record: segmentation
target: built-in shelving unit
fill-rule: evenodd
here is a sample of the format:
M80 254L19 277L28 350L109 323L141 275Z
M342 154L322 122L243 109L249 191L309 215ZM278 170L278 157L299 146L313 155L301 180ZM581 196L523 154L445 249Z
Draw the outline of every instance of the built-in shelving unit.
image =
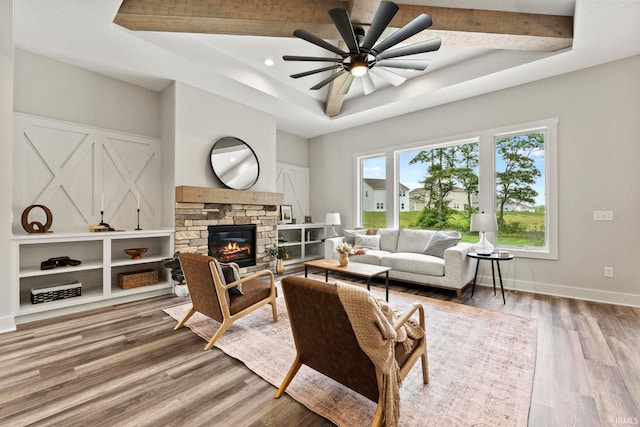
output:
M170 293L172 288L171 279L167 270L163 265L163 260L172 256L174 234L174 230L144 230L138 231L86 233L62 233L14 235L12 239L12 290L13 312L17 322L40 319L96 307L108 305ZM31 304L31 289L71 283L77 281L82 283L81 296L35 304ZM118 273L130 272L144 269L153 269L158 272L159 282L156 284L127 289L118 288ZM67 256L82 263L76 266L67 266L41 271L40 263L50 258ZM134 259L124 253L125 249L147 247L147 252L139 259Z
M279 245L287 248L291 253L291 257L285 261L285 264L292 264L322 258L324 254L325 224L287 224L283 225L278 225L278 237L284 237L284 241L279 241Z

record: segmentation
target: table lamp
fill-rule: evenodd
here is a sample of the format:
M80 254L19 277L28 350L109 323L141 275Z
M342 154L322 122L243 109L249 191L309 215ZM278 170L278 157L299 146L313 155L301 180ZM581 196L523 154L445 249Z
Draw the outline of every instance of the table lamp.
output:
M336 231L334 226L336 225L340 225L341 223L340 218L340 214L338 213L333 212L331 213L327 213L325 218L325 222L326 224L331 226L331 228L327 237L328 238L338 237L338 233Z
M494 246L486 239L486 232L494 232L498 231L496 216L495 214L486 214L483 212L479 214L471 214L471 220L470 231L476 231L480 232L480 241L474 246L474 250L480 255L489 255L494 251Z

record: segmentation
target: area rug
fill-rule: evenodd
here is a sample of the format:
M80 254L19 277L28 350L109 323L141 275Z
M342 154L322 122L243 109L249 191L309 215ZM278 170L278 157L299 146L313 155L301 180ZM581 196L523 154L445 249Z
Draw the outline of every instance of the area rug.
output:
M535 320L398 292L390 291L390 304L401 312L414 302L420 302L425 309L428 342L429 384L423 385L420 364L416 364L403 383L401 389L400 426L527 426L534 372L536 352L537 324ZM279 386L295 357L295 348L281 289L277 301L279 322L272 322L271 307L267 305L234 323L214 345L228 355L241 361L251 370L274 386ZM286 391L291 397L339 426L366 426L371 424L376 405L371 401L303 365ZM219 326L218 322L196 313L185 325L208 342ZM181 304L163 310L175 319L181 319L191 304ZM371 288L376 297L384 298L384 289Z

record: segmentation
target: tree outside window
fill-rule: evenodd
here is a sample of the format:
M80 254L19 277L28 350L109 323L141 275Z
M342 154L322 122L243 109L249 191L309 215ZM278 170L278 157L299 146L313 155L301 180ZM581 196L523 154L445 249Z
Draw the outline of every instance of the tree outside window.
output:
M536 247L545 246L545 225L544 174L545 132L531 132L496 139L496 212L499 230L498 237L498 243L503 245L532 246Z

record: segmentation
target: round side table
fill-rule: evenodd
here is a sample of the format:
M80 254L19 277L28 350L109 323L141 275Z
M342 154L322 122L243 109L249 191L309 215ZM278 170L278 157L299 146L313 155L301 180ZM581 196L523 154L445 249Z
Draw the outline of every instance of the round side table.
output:
M487 260L491 261L491 265L493 278L493 283L494 295L496 295L496 286L495 275L494 262L497 267L502 295L503 300L503 304L506 304L503 285L500 268L499 261L509 261L514 259L514 255L510 254L507 256L499 256L498 253L492 253L488 255L484 255L474 252L467 253L467 257L473 258L477 260L472 290L472 298L475 289L478 269L480 260Z

